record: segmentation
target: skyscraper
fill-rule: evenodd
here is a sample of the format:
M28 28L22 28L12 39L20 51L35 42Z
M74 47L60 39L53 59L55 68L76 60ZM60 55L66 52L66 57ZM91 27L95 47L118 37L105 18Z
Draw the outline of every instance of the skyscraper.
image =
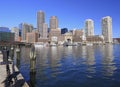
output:
M22 23L21 22L20 27L22 31L22 36L21 34L22 38L22 42L26 42L26 35L28 32L32 32L33 26L26 23Z
M43 38L47 38L48 32L48 26L45 22L43 25Z
M27 25L29 26L29 32L32 32L34 28L32 24Z
M94 23L92 19L87 19L85 22L85 28L86 36L93 36L94 34Z
M112 36L112 18L109 16L105 16L107 17L103 17L102 20L102 34L104 37L105 42L111 43L112 41L113 43Z
M56 16L51 16L50 21L50 30L54 29L58 29L58 20Z
M43 11L38 11L37 14L37 28L39 33L39 37L43 37L43 23L45 23L45 16L44 18L45 15Z

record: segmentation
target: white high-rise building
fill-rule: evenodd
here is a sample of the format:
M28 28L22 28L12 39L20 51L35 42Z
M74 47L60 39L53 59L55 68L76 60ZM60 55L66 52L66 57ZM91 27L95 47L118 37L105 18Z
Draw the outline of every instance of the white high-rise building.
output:
M86 36L93 36L94 34L94 23L92 19L87 19L85 22L85 30L86 34L85 32Z
M105 16L107 17L103 17L102 20L102 34L104 37L105 42L112 43L113 42L112 37L112 18L109 16Z

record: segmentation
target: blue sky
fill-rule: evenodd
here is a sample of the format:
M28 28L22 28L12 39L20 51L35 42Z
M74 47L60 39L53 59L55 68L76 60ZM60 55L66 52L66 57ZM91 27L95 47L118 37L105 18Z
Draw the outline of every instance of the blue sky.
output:
M33 24L34 27L36 27L36 12L40 10L43 10L45 13L45 17L46 23L50 24L49 23L50 16L57 16L59 20L59 28L62 28L67 27L68 29L79 28L79 29L84 28L84 24L85 20L89 18L94 20L95 30L94 28L95 34L101 34L101 18L107 16L111 16L113 21L113 37L120 37L120 17L120 0L0 0L0 26L5 26L11 28L17 26L22 22L27 22L25 23Z

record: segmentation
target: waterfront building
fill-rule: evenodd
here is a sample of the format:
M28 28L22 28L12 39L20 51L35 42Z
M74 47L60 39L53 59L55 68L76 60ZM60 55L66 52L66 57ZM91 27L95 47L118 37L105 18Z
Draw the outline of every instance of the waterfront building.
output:
M87 19L85 22L85 28L86 36L93 36L94 34L94 23L92 19Z
M26 42L29 43L33 43L38 42L38 33L34 32L30 32L26 34Z
M11 33L8 27L0 27L0 44L6 45L4 44L6 43L7 44L15 42L14 41L14 33Z
M45 22L43 25L43 38L47 38L48 34L48 26Z
M78 29L74 31L73 40L75 42L82 42L82 38L84 33L84 31L85 30L81 29L82 30Z
M61 29L58 28L58 20L56 16L51 16L50 21L50 25L49 38L50 43L54 44L58 44L63 38L63 36L61 36Z
M68 31L72 33L72 35L75 35L75 30L77 29L73 29Z
M47 38L38 38L38 42L36 43L41 44L43 44L44 46L44 44L49 42L49 39Z
M31 31L37 33L38 33L38 29L36 28L35 28Z
M0 27L0 32L10 32L9 28L7 27Z
M62 28L61 30L61 34L64 34L68 32L68 29L66 28Z
M51 43L58 43L60 40L61 35L61 31L58 29L52 29L49 33L49 39Z
M82 41L85 42L86 42L85 30L83 28L82 32L83 30Z
M58 20L56 16L51 16L50 21L50 30L57 29L58 29Z
M0 42L6 42L8 44L9 43L13 43L14 41L14 33L8 32L0 32Z
M76 31L75 29L75 33L74 36L77 37L82 37L84 32L84 30L82 29L77 29Z
M29 32L32 32L34 28L32 24L27 25L29 26Z
M102 20L102 34L104 37L105 42L110 43L114 42L113 41L112 36L112 18L109 16L105 16L107 17L103 17Z
M45 15L43 11L38 11L37 14L37 27L39 34L39 38L43 37L43 25L45 22Z
M68 32L64 34L64 41L70 43L70 45L73 41L73 36L72 32Z
M21 34L22 40L22 42L26 42L26 33L31 32L32 32L33 26L26 23L22 23L20 24L21 26L20 27L22 31L22 36Z
M15 41L20 41L19 30L20 29L16 27L12 27L14 28L11 28L11 32L15 34Z
M43 25L42 36L38 38L38 42L40 42L44 43L48 42L48 25L45 23L43 23Z
M87 43L93 43L97 44L104 43L104 37L101 35L95 35L93 36L87 36L86 39Z

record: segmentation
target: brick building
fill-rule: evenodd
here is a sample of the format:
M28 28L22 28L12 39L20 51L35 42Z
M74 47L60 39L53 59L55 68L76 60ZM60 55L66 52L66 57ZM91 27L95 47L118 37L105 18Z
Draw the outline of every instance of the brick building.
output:
M38 33L32 32L31 33L27 33L26 36L26 41L27 43L31 43L38 42Z

